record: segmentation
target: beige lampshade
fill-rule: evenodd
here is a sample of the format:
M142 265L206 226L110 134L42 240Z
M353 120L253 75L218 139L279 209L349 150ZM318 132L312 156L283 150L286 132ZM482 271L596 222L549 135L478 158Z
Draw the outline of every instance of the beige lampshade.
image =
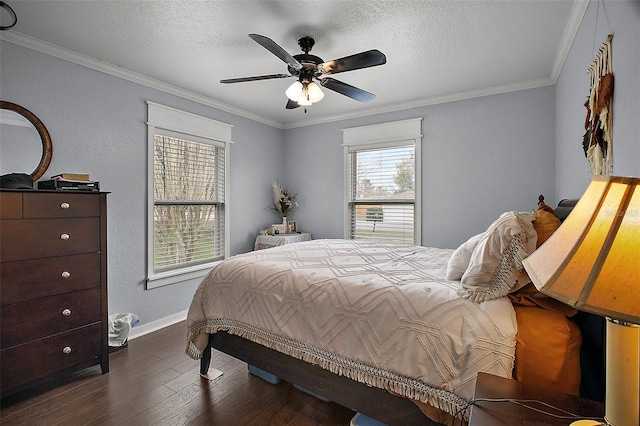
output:
M559 229L539 248L522 263L538 290L580 310L640 325L640 188L640 178L605 176L594 176L586 191Z

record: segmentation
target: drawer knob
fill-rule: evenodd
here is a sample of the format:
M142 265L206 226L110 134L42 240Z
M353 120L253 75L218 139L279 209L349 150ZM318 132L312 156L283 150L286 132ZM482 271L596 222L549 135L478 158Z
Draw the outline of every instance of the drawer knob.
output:
M60 239L63 240L67 240L71 237L69 236L71 235L64 233L60 235Z
M65 354L70 354L72 351L71 347L67 346L63 348L62 352Z
M70 204L66 202L62 202L60 206L62 209L66 209L70 208Z
M63 279L64 278L69 278L71 274L67 271L63 271L61 275Z
M62 315L65 316L69 316L73 313L72 312L71 310L67 308L62 311Z

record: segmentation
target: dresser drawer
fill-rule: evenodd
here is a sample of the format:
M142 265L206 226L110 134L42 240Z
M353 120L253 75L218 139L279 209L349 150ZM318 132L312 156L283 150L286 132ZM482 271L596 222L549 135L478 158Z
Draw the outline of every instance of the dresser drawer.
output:
M0 347L3 349L54 334L63 332L101 320L101 298L100 289L96 288L44 298L8 305L1 305L1 324Z
M98 363L101 355L101 333L102 323L98 322L90 325L25 344L2 350L0 354L2 361L0 379L3 391L46 378L50 376L75 367L84 367Z
M18 219L22 218L22 193L2 192L0 195L0 219Z
M61 193L24 193L23 218L56 218L79 217L91 217L100 215L100 198L92 194L76 194L63 192Z
M85 254L1 263L0 272L0 301L2 305L11 304L29 300L91 288L100 287L100 269L101 253L96 253Z
M2 262L85 253L96 252L100 251L100 218L70 218L67 219L3 220L0 226L0 256Z

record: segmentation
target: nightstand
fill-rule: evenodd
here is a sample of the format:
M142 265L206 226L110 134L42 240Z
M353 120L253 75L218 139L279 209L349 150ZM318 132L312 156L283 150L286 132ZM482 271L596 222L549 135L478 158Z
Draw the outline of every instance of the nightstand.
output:
M602 418L604 414L604 404L576 396L562 393L538 386L531 385L485 373L479 373L477 378L474 398L534 400L541 401L561 409L581 416ZM469 426L520 425L568 425L574 420L560 419L530 410L514 403L504 402L485 402L479 401L472 408L469 422ZM563 414L540 404L529 403L534 407L558 414Z
M293 233L291 234L263 235L258 235L255 241L254 250L266 249L267 248L284 245L298 242L307 241L311 240L311 233Z

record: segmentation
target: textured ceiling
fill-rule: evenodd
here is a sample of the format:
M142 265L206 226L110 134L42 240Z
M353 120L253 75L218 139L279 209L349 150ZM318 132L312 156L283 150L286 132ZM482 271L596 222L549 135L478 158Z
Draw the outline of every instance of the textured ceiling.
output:
M284 128L480 95L553 84L586 6L583 0L511 0L435 1L431 0L301 1L42 1L7 0L19 18L14 29L0 33L3 39L67 57L82 63L93 57L107 67L131 74L137 82L145 76L186 96L270 124ZM285 110L285 91L294 78L230 84L218 83L221 79L288 72L285 63L247 36L251 32L270 37L292 55L301 53L296 40L308 34L317 40L311 53L327 61L371 49L380 49L387 57L386 65L338 74L334 78L376 94L376 99L369 103L361 103L326 89L324 99L307 109Z

